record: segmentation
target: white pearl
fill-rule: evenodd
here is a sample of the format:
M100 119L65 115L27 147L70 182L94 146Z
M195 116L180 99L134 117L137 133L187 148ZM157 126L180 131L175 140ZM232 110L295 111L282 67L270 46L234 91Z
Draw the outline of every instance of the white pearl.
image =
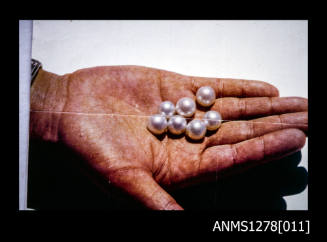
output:
M216 96L215 92L213 88L209 86L205 86L200 88L199 88L197 92L196 93L196 99L198 103L202 106L206 107L211 105L215 102L216 98Z
M185 131L187 124L187 123L186 119L182 116L178 115L175 115L171 117L168 122L168 129L172 134L176 134L177 135L181 134Z
M219 128L222 122L222 118L220 113L215 111L209 111L205 113L204 118L204 123L205 123L208 130L215 130Z
M154 114L156 115L152 115L149 119L148 126L147 126L149 130L153 133L158 135L163 133L166 131L167 127L167 120L165 116L160 114Z
M193 99L192 99L188 97L184 97L184 98L179 99L176 105L176 110L178 114L183 116L186 117L192 117L196 110L196 105Z
M205 136L206 132L206 127L205 123L201 120L197 119L194 119L188 124L186 129L186 133L188 137L194 140L199 140L203 138Z
M168 118L172 116L175 112L175 107L173 103L169 101L165 101L161 103L159 107L159 113L166 116Z

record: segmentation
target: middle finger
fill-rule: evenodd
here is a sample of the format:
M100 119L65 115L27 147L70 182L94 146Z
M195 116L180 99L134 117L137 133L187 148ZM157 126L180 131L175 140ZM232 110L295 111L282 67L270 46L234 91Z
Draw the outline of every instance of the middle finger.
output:
M239 98L228 97L217 99L214 105L209 109L220 112L223 120L228 120L247 119L265 116L281 114L308 111L308 102L306 98L296 97L263 97L243 98ZM202 116L199 114L196 116Z
M216 133L210 136L206 140L206 147L209 147L217 145L232 144L257 137L272 132L287 128L296 128L300 129L306 133L308 128L308 112L298 112L296 113L290 113L279 115L270 116L262 118L255 119L247 121L234 121L223 123Z

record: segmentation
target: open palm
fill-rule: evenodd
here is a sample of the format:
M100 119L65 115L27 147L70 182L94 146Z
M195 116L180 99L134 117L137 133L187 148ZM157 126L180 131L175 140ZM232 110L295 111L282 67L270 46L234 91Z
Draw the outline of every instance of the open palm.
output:
M243 171L252 166L283 157L302 148L306 140L307 122L307 99L296 97L279 98L278 89L267 83L256 81L215 78L192 77L157 69L137 66L109 66L83 69L61 77L65 80L65 86L60 90L65 98L64 103L59 109L54 102L52 110L45 110L35 104L36 111L60 111L56 141L65 144L79 154L113 186L121 189L150 209L178 210L182 209L169 194L169 190L214 179L232 173ZM195 98L195 92L202 86L211 86L216 92L218 98L212 107L205 109L198 107L194 118L201 118L207 110L219 111L226 122L215 132L209 132L201 141L193 141L182 135L176 136L169 134L154 136L147 128L148 116L157 113L159 105L162 101L168 100L176 104L177 100L183 97ZM41 118L42 113L30 113L37 118Z

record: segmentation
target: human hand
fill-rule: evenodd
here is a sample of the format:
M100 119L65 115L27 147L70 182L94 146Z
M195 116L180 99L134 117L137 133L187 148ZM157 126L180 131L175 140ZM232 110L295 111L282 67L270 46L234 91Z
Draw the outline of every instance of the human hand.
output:
M302 148L305 142L307 127L307 100L299 97L279 98L277 89L268 83L256 81L214 78L193 77L156 69L137 66L113 66L83 69L60 77L40 70L31 90L31 119L30 124L31 136L54 142L59 142L69 147L84 158L97 172L107 179L110 185L121 189L150 209L178 210L183 208L166 192L171 189L216 179L228 174L243 171L253 166L283 157ZM170 134L155 136L147 130L148 116L157 113L159 104L166 99L176 104L177 100L182 97L190 97L194 99L198 87L209 85L215 89L218 98L210 110L215 110L220 112L224 120L234 120L223 123L217 132L209 132L203 140L193 141L183 136L174 136ZM194 118L201 118L208 109L198 108Z

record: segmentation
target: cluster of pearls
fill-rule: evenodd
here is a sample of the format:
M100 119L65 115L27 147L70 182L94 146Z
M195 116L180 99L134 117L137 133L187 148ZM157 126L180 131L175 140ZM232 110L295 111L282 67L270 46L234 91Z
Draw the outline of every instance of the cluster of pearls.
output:
M150 131L155 134L158 135L162 134L168 130L171 134L179 135L185 132L188 137L194 140L198 140L202 139L205 135L207 130L215 130L219 128L221 124L222 118L218 112L214 111L209 111L205 113L203 120L198 119L194 119L187 124L186 118L189 118L193 116L196 110L196 103L192 98L184 97L179 99L175 107L173 103L169 101L165 101L160 104L159 109L159 114L152 115L149 119L148 126L147 126ZM196 94L196 100L199 105L206 107L211 106L215 102L216 98L215 92L212 88L208 86L203 87L199 88Z

